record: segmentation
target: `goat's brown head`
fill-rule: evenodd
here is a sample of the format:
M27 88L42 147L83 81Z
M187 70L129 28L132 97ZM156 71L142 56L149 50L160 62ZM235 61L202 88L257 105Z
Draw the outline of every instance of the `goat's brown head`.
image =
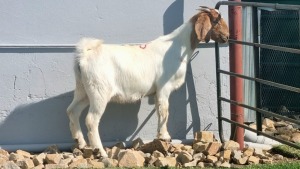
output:
M195 27L195 31L198 41L207 43L211 39L215 41L220 43L224 43L228 41L229 35L229 30L227 25L223 18L222 18L220 13L218 10L209 8L207 7L201 7L200 12L192 18L192 22L193 22Z

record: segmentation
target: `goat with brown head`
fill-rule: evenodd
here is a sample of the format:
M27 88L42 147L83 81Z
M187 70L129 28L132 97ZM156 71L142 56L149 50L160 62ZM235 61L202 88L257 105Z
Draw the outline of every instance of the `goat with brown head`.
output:
M217 9L207 8L209 7L202 7L201 5L200 12L196 15L190 20L194 25L195 32L191 35L193 40L194 39L199 42L209 42L210 39L220 43L224 43L228 41L229 35L229 30L227 25L225 21L222 17L220 13ZM197 36L195 37L192 36Z

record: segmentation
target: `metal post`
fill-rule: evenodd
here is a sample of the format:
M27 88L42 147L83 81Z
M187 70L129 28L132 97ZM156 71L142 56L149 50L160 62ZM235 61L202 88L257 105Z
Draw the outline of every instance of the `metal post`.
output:
M257 7L252 7L252 21L253 39L253 43L258 43L258 16L257 11L258 13ZM259 48L255 46L253 46L254 64L255 78L260 78L260 74L259 55ZM261 101L260 97L261 91L260 86L262 85L258 82L255 82L255 88L256 106L257 108L261 108ZM257 130L261 132L262 130L262 115L260 112L256 111L256 118ZM259 135L259 132L256 133Z
M242 40L242 7L240 6L229 6L229 23L230 35L230 39L237 40ZM242 49L242 45L230 43L229 47L230 71L235 73L242 74L243 74L243 68ZM243 102L243 79L235 77L230 77L230 94L231 100L234 100L238 102ZM233 124L232 123L231 132L231 138L240 144L240 149L244 148L244 129ZM244 113L243 108L235 105L231 105L231 120L232 120L238 123L243 124L244 122ZM232 0L230 1L241 2L241 0Z
M215 54L216 70L216 74L217 92L217 102L218 120L218 127L220 140L222 143L225 142L223 131L222 116L222 107L221 100L219 99L221 96L221 85L220 78L221 74L219 73L220 67L219 45L216 41L215 43Z

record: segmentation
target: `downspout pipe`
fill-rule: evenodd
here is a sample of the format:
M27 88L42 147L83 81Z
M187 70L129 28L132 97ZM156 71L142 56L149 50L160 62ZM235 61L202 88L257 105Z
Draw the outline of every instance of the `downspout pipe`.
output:
M229 19L229 23L230 39L235 40L242 41L242 6L229 6L228 9ZM243 74L243 66L242 49L242 45L230 43L229 46L229 53L230 71L239 74ZM230 79L230 99L238 102L243 103L243 79L231 76ZM239 143L242 150L244 147L244 129L233 124L231 126L231 139ZM244 122L244 112L243 108L235 105L231 104L231 120L235 121L241 124L245 123ZM236 2L241 2L241 0L229 0Z

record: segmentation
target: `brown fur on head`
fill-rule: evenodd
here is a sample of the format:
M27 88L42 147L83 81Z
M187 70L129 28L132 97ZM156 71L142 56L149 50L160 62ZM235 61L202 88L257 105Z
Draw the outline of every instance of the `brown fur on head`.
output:
M192 41L195 41L197 37L198 42L209 42L210 39L220 43L224 43L228 41L229 35L229 30L227 25L223 18L221 16L219 11L218 10L205 7L200 8L200 12L191 19L191 22L193 22L195 31L196 37L192 37Z

